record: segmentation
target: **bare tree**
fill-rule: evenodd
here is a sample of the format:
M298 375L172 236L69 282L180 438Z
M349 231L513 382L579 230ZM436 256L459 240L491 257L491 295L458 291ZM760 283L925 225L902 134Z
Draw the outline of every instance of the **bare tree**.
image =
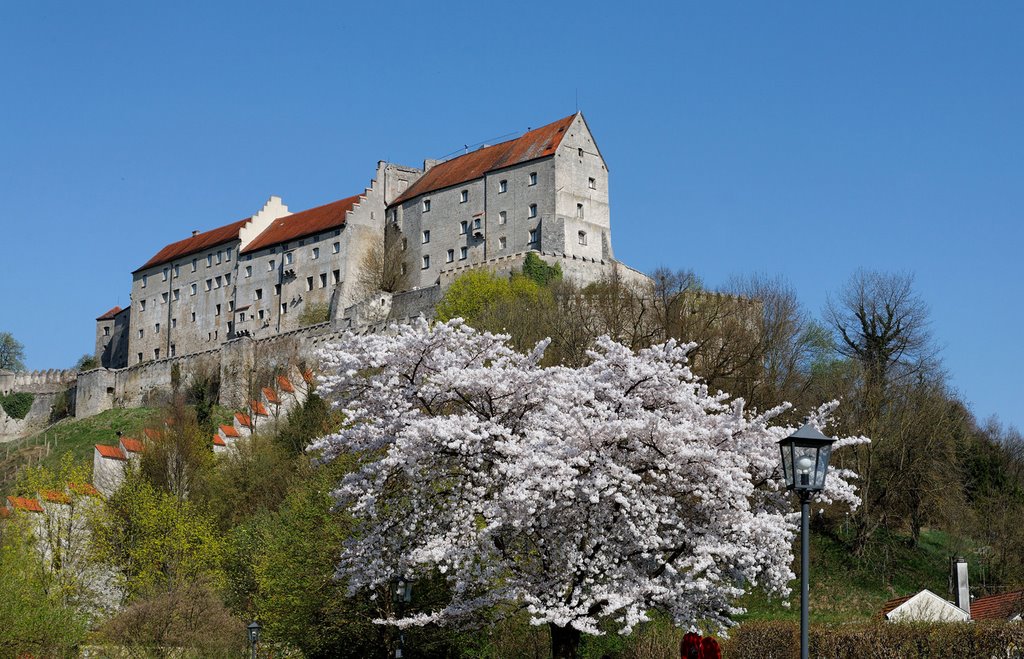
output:
M388 224L385 228L383 241L372 244L362 255L356 284L358 298L362 299L373 295L381 291L390 292L402 290L407 278L403 270L402 257L406 240L401 234L400 229Z

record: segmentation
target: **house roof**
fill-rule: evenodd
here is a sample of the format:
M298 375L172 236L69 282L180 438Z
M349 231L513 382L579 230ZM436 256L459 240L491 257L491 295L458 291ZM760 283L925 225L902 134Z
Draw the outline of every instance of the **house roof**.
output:
M362 195L355 195L350 197L289 215L275 220L243 249L241 253L248 253L267 247L339 227L344 225L347 213L358 203Z
M157 440L160 438L160 434L157 430L149 428L145 428L143 431L147 438L151 440Z
M108 320L114 319L118 313L120 313L123 309L119 306L115 306L100 316L96 318L97 321Z
M550 124L527 132L518 138L494 145L485 147L436 165L429 170L391 204L391 207L423 194L439 190L482 177L487 172L553 155L564 137L566 130L578 114L573 114Z
M19 509L32 512L44 512L39 500L21 497L8 496L9 507L13 509Z
M71 491L81 495L95 496L99 496L99 492L93 485L86 483L78 483L68 482L68 487Z
M901 605L910 600L910 599L916 595L911 595L889 600L884 603L881 612L881 616L886 616Z
M294 388L291 382L286 376L282 375L278 375L276 379L280 390L289 393L294 393Z
M274 404L279 404L280 400L274 390L268 387L263 387L262 392L267 402Z
M226 446L225 440L218 434L214 434L212 438L212 444L219 446Z
M95 448L102 457L121 460L127 460L127 458L119 446L96 444Z
M140 440L128 437L121 437L120 442L122 446L126 451L134 453L141 453L144 449L144 445Z
M946 621L959 620L965 621L970 619L968 612L927 589L923 589L916 594L887 601L883 606L881 617L886 619ZM907 606L908 610L896 616L897 611Z
M238 431L233 425L220 425L219 428L223 433L225 437L241 437Z
M235 418L241 426L248 428L252 426L251 418L247 414L241 413L235 413Z
M978 620L995 619L1008 620L1024 613L1024 590L1018 590L1010 592L979 598L971 602L970 611L972 619Z
M66 504L70 503L70 498L66 493L55 490L44 490L40 492L41 496L44 500L56 503Z
M261 402L254 400L250 401L250 408L254 414L262 416L269 416L267 409Z
M251 218L246 218L227 225L213 229L167 245L155 254L150 260L133 272L137 272L170 262L181 257L213 247L217 245L237 240L239 231Z

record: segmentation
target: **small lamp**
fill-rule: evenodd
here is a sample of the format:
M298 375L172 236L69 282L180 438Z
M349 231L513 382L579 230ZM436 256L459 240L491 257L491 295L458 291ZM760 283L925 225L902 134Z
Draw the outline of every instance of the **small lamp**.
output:
M824 488L832 447L835 440L824 435L818 429L807 423L791 435L779 442L782 460L783 474L787 489L795 490L802 496L807 496Z

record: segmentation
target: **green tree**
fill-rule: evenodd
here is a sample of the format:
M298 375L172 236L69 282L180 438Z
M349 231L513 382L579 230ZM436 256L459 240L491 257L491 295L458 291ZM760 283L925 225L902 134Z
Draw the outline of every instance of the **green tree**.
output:
M562 278L562 272L560 264L550 265L533 252L529 252L526 256L522 268L522 274L536 283L541 286L546 286L553 282Z
M96 359L93 355L86 353L79 358L73 368L78 371L81 372L94 369L100 366L99 360Z
M0 370L17 371L24 371L25 367L23 362L24 358L24 347L10 332L0 332Z

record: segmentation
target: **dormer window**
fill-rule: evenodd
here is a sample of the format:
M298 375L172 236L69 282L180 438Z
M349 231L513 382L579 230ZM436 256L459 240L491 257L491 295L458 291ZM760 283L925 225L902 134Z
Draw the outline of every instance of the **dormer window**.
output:
M460 203L466 203L468 200L468 190L462 190L460 194Z
M431 200L429 199L424 199L422 203L422 211L425 212L429 212L431 207Z

